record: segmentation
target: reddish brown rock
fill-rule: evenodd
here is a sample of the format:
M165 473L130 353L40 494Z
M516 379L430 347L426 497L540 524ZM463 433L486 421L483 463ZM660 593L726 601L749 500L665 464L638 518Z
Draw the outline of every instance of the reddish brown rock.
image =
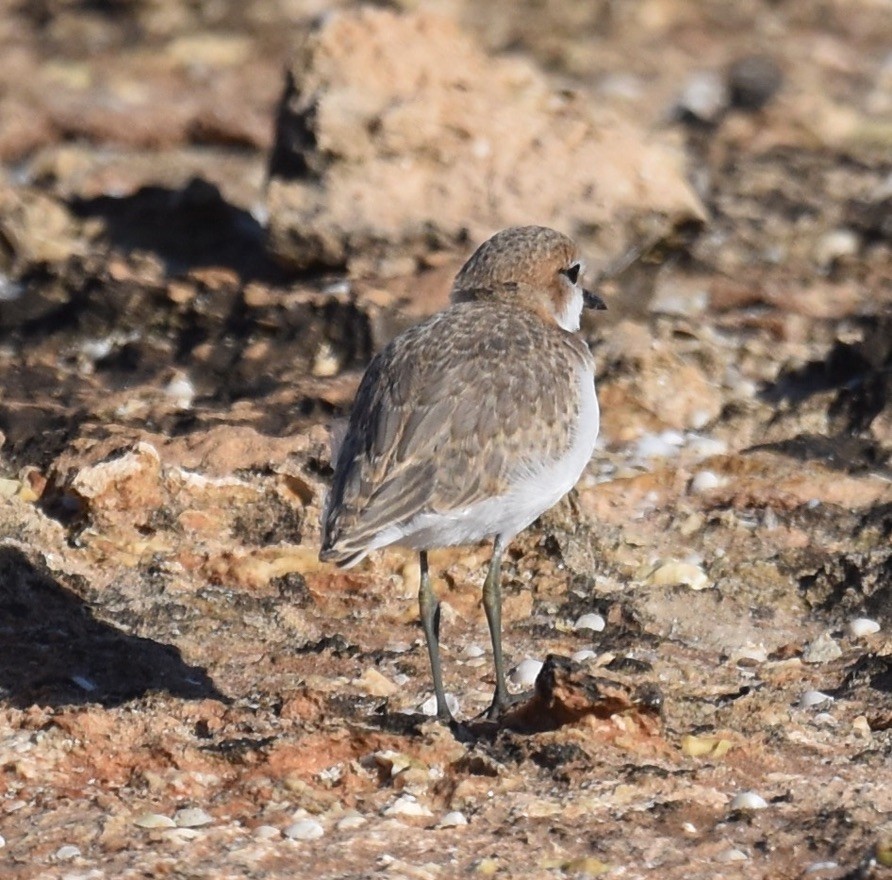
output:
M467 236L477 242L499 227L536 220L571 232L611 225L614 248L648 218L665 217L664 227L703 216L700 203L686 182L676 143L644 132L626 119L595 111L578 96L555 92L534 67L516 58L489 58L449 20L423 10L400 13L368 8L331 15L303 43L290 70L279 114L268 195L272 247L279 256L297 266L352 264L357 269L376 255L425 254L434 243L455 243ZM411 261L387 274L405 274L413 268Z

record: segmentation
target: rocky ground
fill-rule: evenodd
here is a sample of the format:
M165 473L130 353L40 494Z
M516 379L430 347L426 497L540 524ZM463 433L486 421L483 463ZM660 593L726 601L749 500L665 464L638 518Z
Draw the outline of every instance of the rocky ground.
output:
M0 3L0 875L4 878L462 877L865 878L892 876L892 20L885 0L550 2L435 2L332 12L320 2L82 2ZM515 690L538 692L502 724L452 732L426 718L430 674L416 613L417 567L410 553L389 550L346 573L317 562L320 508L330 473L329 426L345 415L365 363L395 332L444 305L452 275L476 243L501 225L548 222L579 238L611 309L584 326L598 363L603 436L578 489L513 544L505 565L505 641ZM493 680L479 593L487 547L431 554L442 599L445 680L464 720L486 708Z

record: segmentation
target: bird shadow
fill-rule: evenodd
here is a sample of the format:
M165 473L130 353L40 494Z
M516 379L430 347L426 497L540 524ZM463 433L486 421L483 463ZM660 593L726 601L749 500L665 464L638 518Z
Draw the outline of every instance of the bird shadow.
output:
M271 257L266 249L264 228L251 212L228 202L214 184L200 177L195 177L179 189L148 184L125 196L102 195L92 198L73 198L68 206L76 216L85 219L97 219L103 221L104 235L111 245L126 253L141 251L155 254L163 263L168 274L173 275L204 267L220 267L234 270L243 281L253 280L273 282L284 280L283 270Z
M54 707L95 703L111 708L154 691L185 699L213 699L227 701L203 668L188 665L174 646L129 634L108 623L97 619L78 595L55 580L49 571L35 564L17 547L0 546L0 700L20 708L37 705Z

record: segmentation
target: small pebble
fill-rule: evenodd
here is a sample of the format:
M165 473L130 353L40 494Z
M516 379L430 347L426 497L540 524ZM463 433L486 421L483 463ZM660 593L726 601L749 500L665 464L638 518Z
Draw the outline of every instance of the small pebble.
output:
M814 723L832 727L837 725L837 720L830 712L821 712L816 714L813 719Z
M594 613L586 613L579 617L574 624L574 630L578 632L582 631L599 632L604 631L606 624L604 619L601 615Z
M0 848L1 848L5 847L6 843L5 839L1 834L0 837Z
M425 715L432 717L436 716L437 710L436 696L433 695L420 705L420 712ZM459 713L459 702L453 693L446 693L446 703L451 713L455 716Z
M485 654L485 650L482 646L475 644L470 644L465 647L463 652L465 656L471 659L475 659L481 657Z
M200 837L202 832L194 828L172 828L164 831L163 835L166 840L173 841L177 843L184 844L188 843Z
M98 686L95 682L81 675L73 675L69 677L71 681L83 690L89 693L97 690Z
M574 662L583 663L597 656L596 652L590 649L583 649L572 653L571 658Z
M312 375L318 378L329 378L337 375L341 368L341 359L331 344L327 341L323 341L316 353L311 369Z
M367 820L361 815L358 813L354 812L345 816L338 821L336 825L337 830L344 831L349 830L353 830L360 827L365 824Z
M723 441L716 438L693 433L687 433L685 440L688 450L702 459L727 453L727 444Z
M679 450L684 444L684 436L676 431L668 430L658 434L646 434L637 441L635 448L635 459L668 458L677 455Z
M175 825L180 828L195 828L207 825L212 824L214 820L207 812L200 808L185 808L177 811L174 818Z
M868 740L872 735L871 727L865 715L859 715L854 718L852 722L852 730Z
M711 122L717 119L728 104L729 96L726 84L718 73L711 71L697 71L688 76L677 102L677 109L684 116L704 122Z
M711 584L704 571L696 564L674 560L665 563L656 568L647 579L652 586L670 586L683 585L697 591L708 588Z
M751 791L738 793L731 801L730 808L733 811L738 811L759 810L767 808L768 804L761 796Z
M762 108L772 99L783 83L783 74L777 62L768 55L755 54L741 58L733 63L728 70L728 87L733 105L742 109L754 111Z
M803 662L815 664L825 663L839 658L842 654L842 650L836 641L827 633L823 633L808 645L803 652L802 658Z
M520 687L529 687L535 684L536 679L543 666L543 662L528 658L519 663L509 674L509 681L513 684Z
M803 693L799 702L799 707L804 709L819 705L828 701L832 701L833 698L822 692L815 690L810 690Z
M69 861L80 856L81 852L77 846L71 845L62 845L56 852L54 857L58 861Z
M347 297L351 291L351 283L349 279L342 279L328 284L324 289L324 293L333 296Z
M850 637L859 638L879 632L881 628L879 622L868 618L856 618L849 622L847 627Z
M439 823L439 827L454 827L467 825L468 823L467 819L464 814L458 811L451 811L443 816Z
M732 848L725 851L718 856L718 859L723 862L733 862L746 861L749 857L742 851L736 848Z
M813 863L805 868L804 874L811 874L826 871L834 871L839 868L839 864L832 861L821 861Z
M425 806L421 804L412 796L407 794L400 797L389 807L384 810L383 816L429 817L433 815Z
M263 840L268 840L277 839L282 835L279 829L270 825L259 825L253 831L253 836L258 839Z
M194 386L188 377L182 373L178 373L167 385L164 390L165 394L178 409L189 409L191 406L196 393Z
M284 836L292 840L305 841L311 841L321 838L325 833L322 825L317 821L313 819L301 819L288 826L283 832Z
M768 658L768 653L765 647L761 644L757 645L750 644L741 647L735 652L734 657L737 664L742 666L753 665L766 662Z
M859 236L852 230L843 228L829 231L822 235L815 245L813 254L816 264L823 269L828 269L839 260L856 257L860 250L861 244Z
M693 478L691 482L691 491L695 493L702 493L710 491L717 488L722 485L722 481L713 471L705 470L697 473Z
M176 826L174 820L165 815L150 812L142 814L134 820L134 825L146 829L171 828Z

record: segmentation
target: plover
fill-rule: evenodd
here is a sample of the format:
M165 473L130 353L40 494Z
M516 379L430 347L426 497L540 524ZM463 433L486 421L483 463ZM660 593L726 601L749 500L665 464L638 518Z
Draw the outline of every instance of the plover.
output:
M501 644L500 560L508 543L574 486L592 454L599 427L599 411L594 382L594 359L578 332L583 307L605 309L602 299L580 286L584 267L572 239L547 227L529 226L504 229L482 244L460 270L453 285L449 307L399 335L372 360L359 386L345 437L336 458L332 488L324 511L321 558L349 568L377 549L396 544L420 551L420 616L427 643L439 718L452 722L443 685L439 651L439 602L430 586L427 550L493 539L493 552L483 587L483 604L490 630L495 670L495 693L487 715L494 719L509 703Z

